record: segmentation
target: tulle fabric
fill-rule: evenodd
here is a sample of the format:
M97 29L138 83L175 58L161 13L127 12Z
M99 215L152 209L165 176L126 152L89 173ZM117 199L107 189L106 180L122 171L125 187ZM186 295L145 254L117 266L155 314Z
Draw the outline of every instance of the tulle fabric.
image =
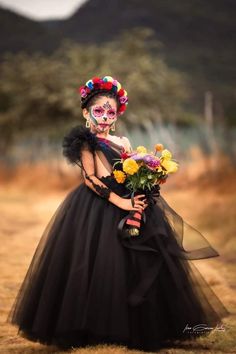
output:
M184 221L168 204L162 196L156 199L156 204L146 209L146 223L142 223L140 237L131 239L122 239L118 232L118 223L128 213L102 198L89 188L82 180L62 201L48 223L37 247L24 280L17 295L8 317L8 321L18 326L19 334L33 341L38 341L45 344L55 344L62 347L83 346L101 343L113 343L143 350L153 350L172 344L175 339L182 340L208 335L209 331L185 331L187 325L192 327L203 323L209 328L221 324L223 318L229 314L225 307L204 279L191 260L219 256L218 252L212 247L202 234ZM128 193L108 175L101 178L103 182L119 195L124 196ZM106 161L112 164L117 156L117 151L106 147L107 151L103 151Z

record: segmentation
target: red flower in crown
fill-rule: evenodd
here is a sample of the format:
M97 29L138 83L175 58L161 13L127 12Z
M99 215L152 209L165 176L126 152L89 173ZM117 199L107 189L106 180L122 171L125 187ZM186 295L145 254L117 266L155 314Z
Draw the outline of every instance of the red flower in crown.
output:
M119 112L122 113L125 111L126 107L126 105L125 104L121 104L120 109L119 107Z
M104 82L101 86L101 88L107 90L111 90L112 88L112 83L110 82Z
M98 77L94 77L92 80L94 84L97 83L102 83L103 81Z
M124 95L124 89L121 88L118 92L118 96L120 96L120 97Z

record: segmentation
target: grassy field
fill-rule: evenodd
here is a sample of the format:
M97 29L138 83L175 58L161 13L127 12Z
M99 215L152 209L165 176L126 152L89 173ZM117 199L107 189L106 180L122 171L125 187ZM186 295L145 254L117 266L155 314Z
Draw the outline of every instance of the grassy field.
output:
M200 230L210 242L220 252L220 257L206 260L193 261L232 315L223 320L225 331L214 331L206 338L199 339L194 342L187 342L174 348L160 350L160 353L188 354L197 353L236 353L236 287L236 280L235 273L236 269L235 256L236 247L235 234L236 187L232 184L236 176L233 172L222 181L217 178L213 184L206 180L184 181L178 181L162 187L162 194L171 206L189 223ZM17 178L12 183L4 184L0 189L0 214L1 218L0 229L0 317L1 324L0 339L0 353L26 353L63 353L58 348L51 346L49 347L28 341L17 335L17 328L6 323L6 318L39 240L46 224L56 208L70 189L64 182L64 189L60 188L58 181L41 184L40 182L32 184L33 179L32 174L27 179L25 174L21 179ZM135 350L129 350L124 347L99 345L99 346L68 350L68 353L93 354L120 354L143 353ZM37 180L42 181L41 174Z

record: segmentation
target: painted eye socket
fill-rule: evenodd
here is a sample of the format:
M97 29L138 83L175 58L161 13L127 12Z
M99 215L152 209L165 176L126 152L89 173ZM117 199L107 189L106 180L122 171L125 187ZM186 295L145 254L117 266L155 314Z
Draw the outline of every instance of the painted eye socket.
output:
M107 111L107 114L108 118L115 118L116 114L116 111L113 109L111 109Z
M94 107L92 111L94 115L94 116L99 117L101 117L104 113L104 109L101 107L95 107L95 109Z

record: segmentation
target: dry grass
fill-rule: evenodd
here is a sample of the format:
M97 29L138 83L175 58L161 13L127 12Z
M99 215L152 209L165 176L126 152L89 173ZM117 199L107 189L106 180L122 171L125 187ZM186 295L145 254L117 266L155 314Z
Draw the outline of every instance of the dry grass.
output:
M71 181L76 184L77 173L70 177L67 169L63 169L53 178L47 176L48 166L40 166L33 172L32 168L27 168L31 175L26 178L27 166L23 166L17 173L5 174L0 176L0 180L5 180L4 186L0 190L0 213L1 217L0 234L0 270L1 274L0 283L0 319L1 323L0 340L0 353L12 353L55 353L59 354L64 352L55 347L49 347L23 339L17 335L17 328L9 325L5 322L8 313L40 237L48 220L58 205L68 192ZM214 259L195 261L195 264L231 313L231 316L224 320L225 331L214 331L206 338L201 338L195 341L182 344L178 347L160 350L160 353L188 354L197 353L236 353L236 298L235 290L236 286L235 275L236 266L235 259L236 244L235 239L235 218L236 192L233 182L235 178L235 172L228 171L227 178L214 180L208 180L174 179L167 185L162 187L162 193L164 197L175 210L184 217L187 222L198 228L219 252L221 256ZM81 349L72 349L67 353L96 354L144 353L139 351L129 350L124 347L100 345ZM6 184L6 176L9 182Z

